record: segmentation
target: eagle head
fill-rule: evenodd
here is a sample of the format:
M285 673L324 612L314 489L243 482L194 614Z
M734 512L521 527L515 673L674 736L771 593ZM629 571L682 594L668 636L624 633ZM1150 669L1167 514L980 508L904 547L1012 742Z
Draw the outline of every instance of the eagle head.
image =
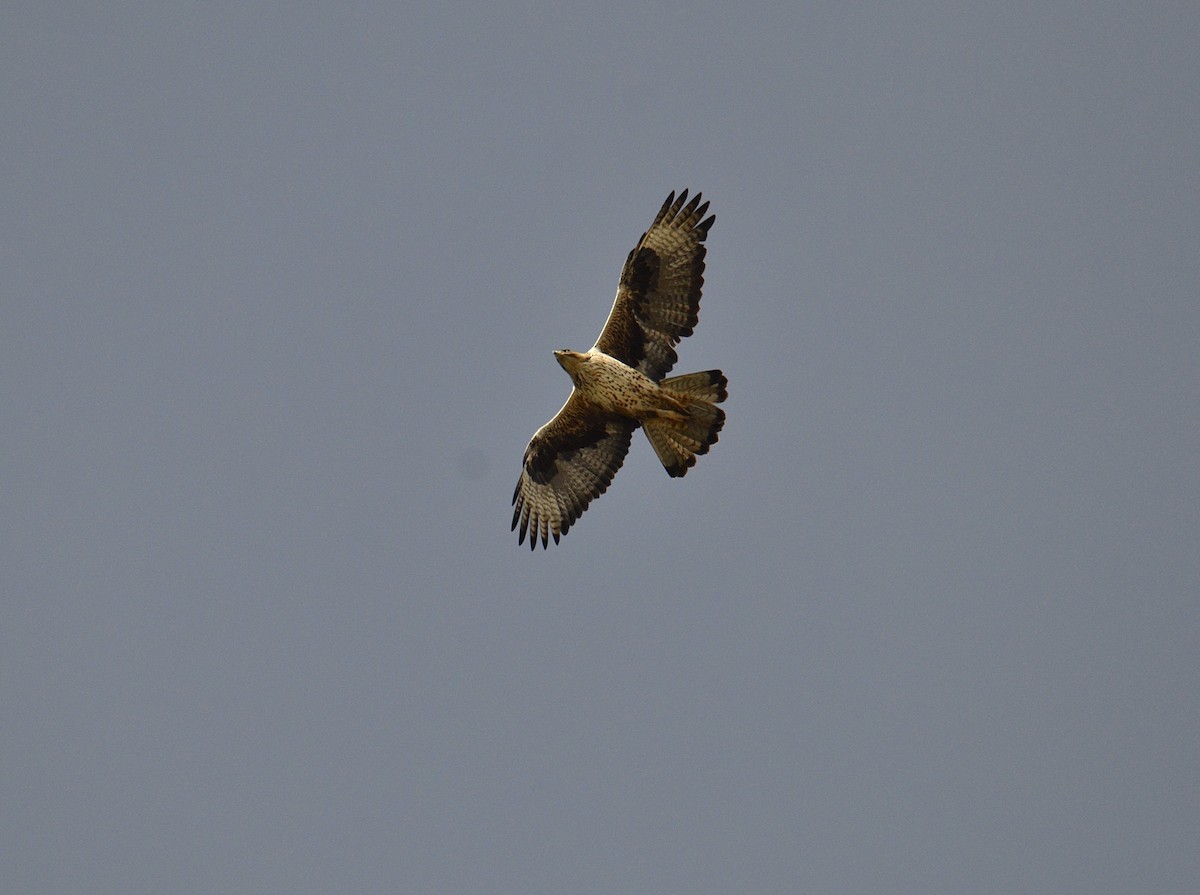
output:
M577 372L582 364L587 361L587 355L585 354L564 349L554 350L554 355L557 361L570 376L574 379Z

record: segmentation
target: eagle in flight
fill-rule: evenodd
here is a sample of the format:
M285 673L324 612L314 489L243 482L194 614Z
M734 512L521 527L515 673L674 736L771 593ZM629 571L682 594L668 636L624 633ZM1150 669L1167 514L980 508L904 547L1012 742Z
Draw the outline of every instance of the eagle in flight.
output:
M519 531L519 544L528 536L534 549L539 537L545 549L551 536L556 544L590 503L607 489L630 447L632 432L641 426L669 476L680 477L717 441L726 415L716 405L727 398L727 381L720 369L664 378L678 359L674 347L696 327L703 280L706 238L716 216L704 217L709 205L698 192L689 202L686 189L678 197L672 192L625 261L611 312L594 347L583 353L560 349L553 354L574 383L573 391L559 412L535 433L525 452L522 472L514 492L512 528Z

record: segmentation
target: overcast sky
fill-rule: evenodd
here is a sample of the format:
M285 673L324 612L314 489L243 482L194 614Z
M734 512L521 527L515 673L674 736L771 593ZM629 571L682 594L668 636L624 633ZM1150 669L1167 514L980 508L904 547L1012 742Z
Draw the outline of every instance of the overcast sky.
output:
M1006 893L1180 893L1200 890L1200 20L1195 2L649 3L8 3L0 17L3 262L0 266L0 888L11 893ZM715 213L699 329L680 348L679 372L722 367L731 381L721 440L683 480L668 479L641 434L612 486L557 545L532 555L508 528L524 444L570 391L551 350L591 346L608 311L621 263L669 190L702 190Z

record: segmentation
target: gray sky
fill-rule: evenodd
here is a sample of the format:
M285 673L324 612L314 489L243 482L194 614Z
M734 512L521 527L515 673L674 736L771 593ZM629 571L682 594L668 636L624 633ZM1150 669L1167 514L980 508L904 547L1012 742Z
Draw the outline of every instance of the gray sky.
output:
M1121 893L1195 893L1200 885L1200 373L1200 16L1194 3L504 4L367 4L8 4L0 17L4 183L0 313L3 436L0 637L0 887L12 893ZM668 479L640 434L620 475L559 546L531 556L508 527L523 446L570 390L550 350L589 347L607 313L621 262L670 189L702 190L716 214L699 329L681 348L678 372L721 366L732 382L721 441L682 482Z

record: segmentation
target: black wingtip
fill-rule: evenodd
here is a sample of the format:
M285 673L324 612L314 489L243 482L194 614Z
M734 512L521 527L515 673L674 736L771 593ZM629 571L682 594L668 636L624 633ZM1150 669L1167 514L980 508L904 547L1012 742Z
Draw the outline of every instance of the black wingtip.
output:
M681 193L676 196L675 201L671 204L670 215L673 218L679 215L681 209L687 201L688 195L688 190L684 189Z

